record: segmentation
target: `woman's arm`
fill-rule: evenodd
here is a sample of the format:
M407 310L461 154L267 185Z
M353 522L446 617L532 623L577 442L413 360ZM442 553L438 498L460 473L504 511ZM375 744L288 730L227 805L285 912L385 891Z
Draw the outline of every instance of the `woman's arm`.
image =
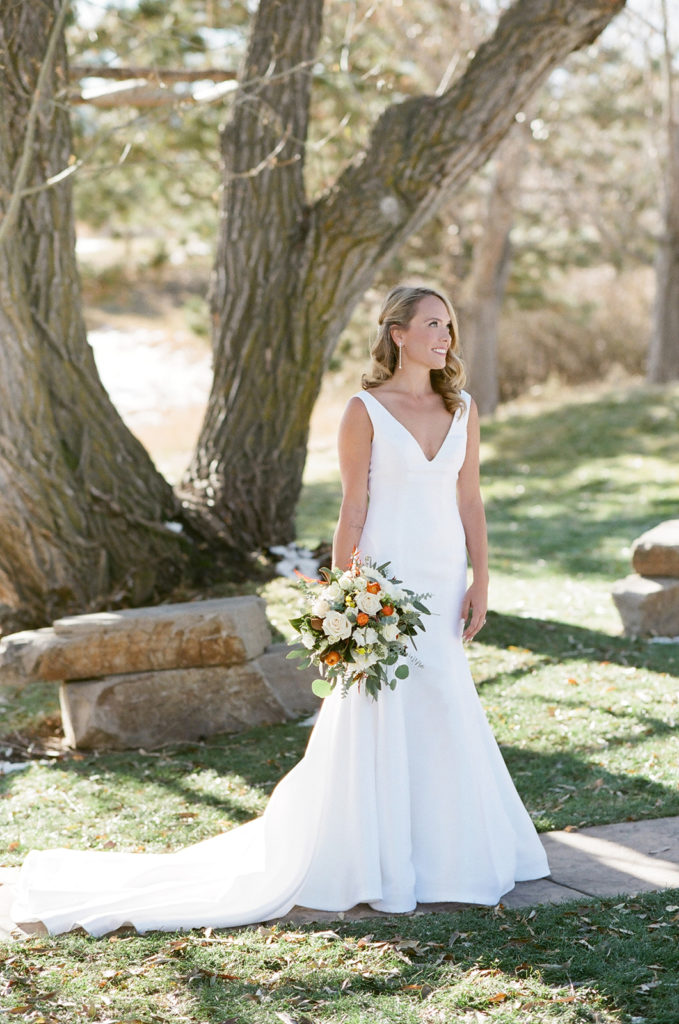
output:
M476 403L472 400L468 419L466 456L458 477L458 506L465 534L466 542L473 573L473 580L466 592L460 614L466 624L462 639L471 640L482 627L485 622L488 598L488 551L485 513L480 488L480 433L479 418Z
M338 448L343 497L338 520L333 539L333 565L344 569L348 567L354 549L358 544L366 517L368 501L368 478L372 439L372 424L364 404L359 398L354 397L349 401L339 426L338 437Z

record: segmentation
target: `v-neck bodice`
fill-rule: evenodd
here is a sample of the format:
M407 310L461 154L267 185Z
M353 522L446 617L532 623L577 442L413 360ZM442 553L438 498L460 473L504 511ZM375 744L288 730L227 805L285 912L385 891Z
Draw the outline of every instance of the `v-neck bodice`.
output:
M370 392L365 392L369 398L381 406L381 407L415 443L428 463L433 463L437 458L444 447L452 430L456 417L452 418L447 430L436 452L431 458L427 456L422 446L410 429L403 424L391 411Z
M471 398L463 391L464 409L456 414L436 455L430 461L410 431L369 392L361 391L357 396L364 404L372 423L373 433L369 474L369 507L359 546L362 555L374 557L378 563L388 560L399 577L422 582L422 590L431 590L431 575L440 573L442 578L457 577L466 572L464 533L457 506L457 478L466 454L468 414Z

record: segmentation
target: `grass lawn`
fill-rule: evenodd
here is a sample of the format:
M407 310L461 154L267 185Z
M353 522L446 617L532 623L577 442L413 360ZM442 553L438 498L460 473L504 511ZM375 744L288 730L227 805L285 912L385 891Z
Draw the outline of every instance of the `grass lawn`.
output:
M492 588L488 625L468 653L482 700L514 780L539 830L679 814L678 645L624 639L609 594L612 581L629 571L629 544L642 530L679 513L676 439L679 435L679 388L635 389L592 394L534 408L517 404L483 426L484 488L490 528ZM213 934L119 936L97 941L74 935L0 947L0 997L10 1019L29 1022L132 1021L267 1022L501 1022L584 1021L674 1024L679 1020L679 978L676 968L679 892L521 911L473 909L458 913L290 928L248 928ZM30 768L0 778L0 821L4 864L19 864L30 847L56 846L163 851L202 839L260 813L274 784L302 755L309 730L294 723L148 753L66 754L50 746L57 708L54 688L43 685L0 694L1 757L33 743ZM328 431L312 447L299 514L300 540L309 544L330 539L340 492ZM296 597L289 584L277 579L261 587L275 628L284 636Z

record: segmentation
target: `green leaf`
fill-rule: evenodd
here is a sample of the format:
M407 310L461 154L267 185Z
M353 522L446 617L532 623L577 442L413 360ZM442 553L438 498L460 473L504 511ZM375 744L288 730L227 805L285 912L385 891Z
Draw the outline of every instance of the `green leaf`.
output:
M407 665L401 664L395 671L395 676L400 679L405 679L409 674L409 669Z
M329 680L321 678L318 678L312 682L312 690L315 695L320 698L324 698L328 696L332 693L333 687Z
M286 659L295 659L305 657L307 653L306 650L298 649L293 649L286 654Z

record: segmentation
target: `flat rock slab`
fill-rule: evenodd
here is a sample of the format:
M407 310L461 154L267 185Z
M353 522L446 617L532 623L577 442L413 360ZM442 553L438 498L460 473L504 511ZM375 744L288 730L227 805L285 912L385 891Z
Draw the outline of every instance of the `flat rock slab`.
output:
M256 596L248 596L164 605L67 617L55 621L51 628L19 633L5 637L0 643L0 672L47 680L67 680L90 679L111 675L173 669L236 665L258 657L270 642L271 636L263 599Z
M666 577L648 577L632 574L614 584L612 591L613 600L622 620L625 634L629 636L676 636L679 632L679 580Z
M290 717L254 661L245 665L179 669L109 676L103 679L63 682L59 691L64 732L69 746L84 749L105 749L156 748L172 742L196 740L219 733L235 732L254 726L284 722Z
M636 572L642 575L655 577L664 576L679 578L679 519L665 521L643 534L633 543L632 552L632 565Z
M541 837L549 860L552 880L558 884L570 887L590 896L611 896L620 893L630 894L679 887L679 817L670 817L643 821L590 827L571 832L560 831L548 833Z
M311 685L318 676L318 669L314 666L299 669L299 661L287 659L287 654L292 648L285 644L277 644L270 647L252 663L262 672L262 673L278 699L285 708L290 718L313 714L320 706L321 700L312 692Z

